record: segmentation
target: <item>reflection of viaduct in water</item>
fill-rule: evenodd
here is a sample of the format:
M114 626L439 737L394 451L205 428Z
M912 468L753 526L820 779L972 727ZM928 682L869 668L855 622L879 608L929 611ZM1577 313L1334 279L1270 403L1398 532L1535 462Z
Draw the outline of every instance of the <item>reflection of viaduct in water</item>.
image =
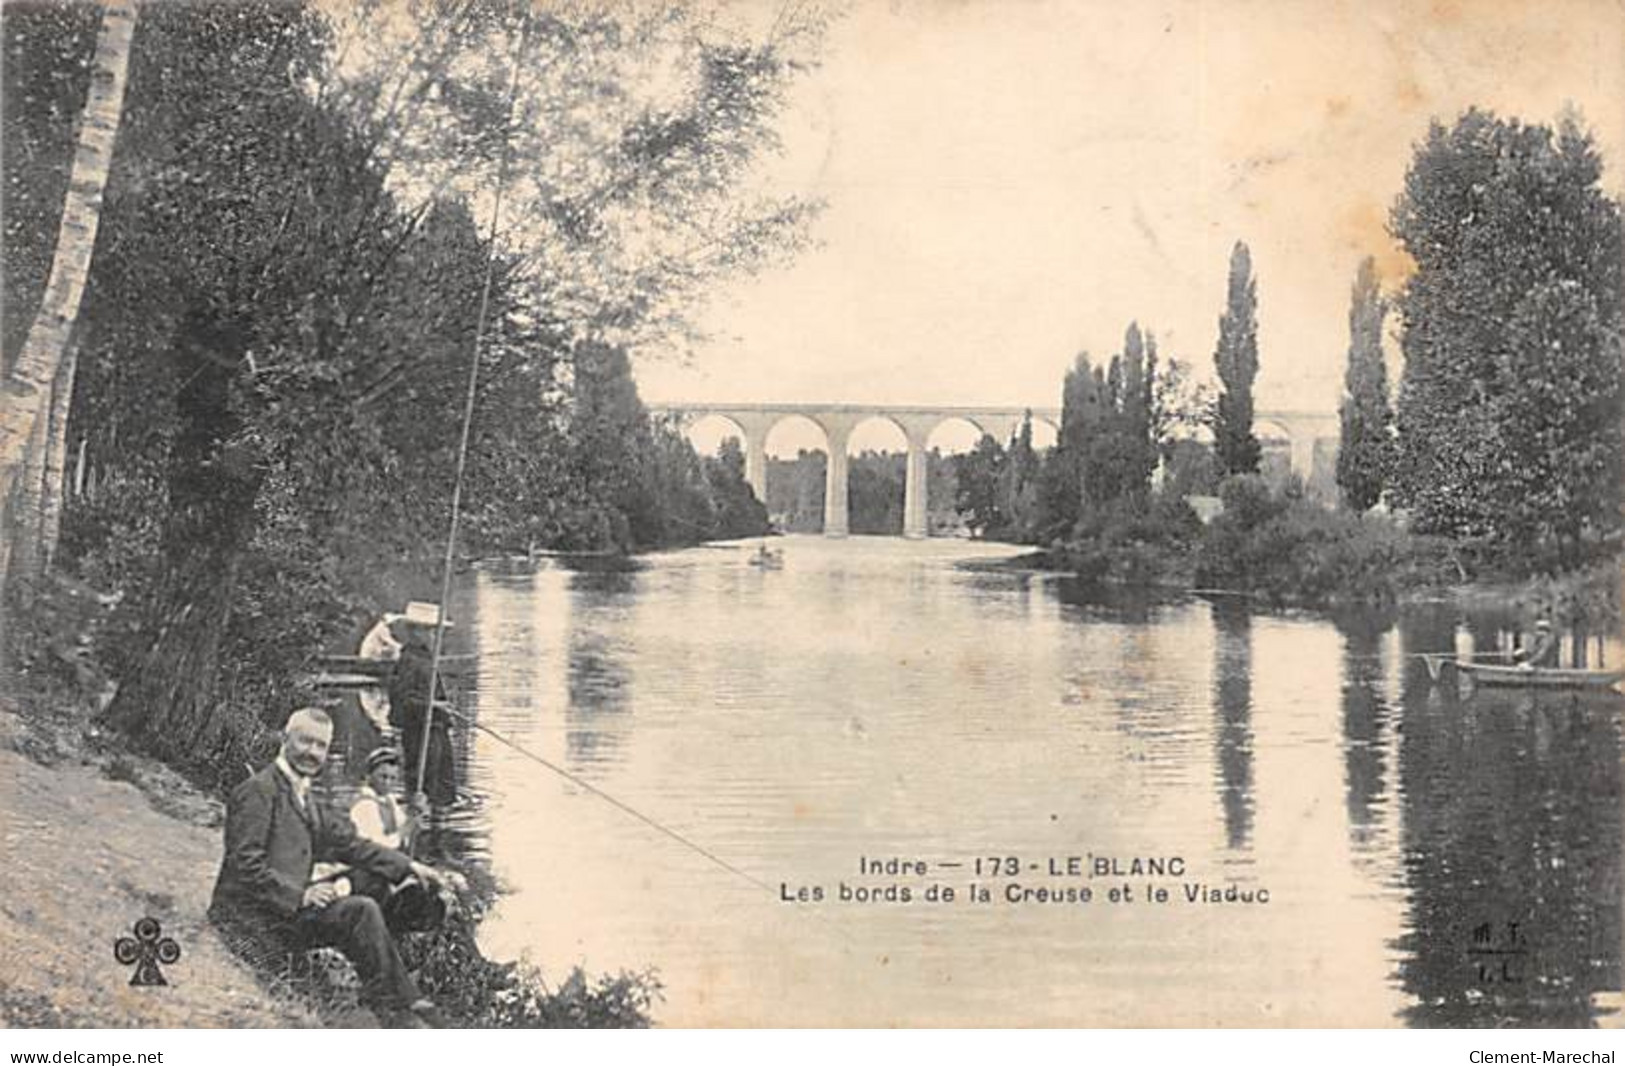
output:
M904 518L904 536L917 538L928 535L927 465L928 438L943 423L961 419L1002 444L1009 442L1027 414L1059 430L1061 409L1052 407L921 406L783 403L756 404L669 403L649 406L654 414L674 417L686 425L711 416L726 419L738 428L746 460L746 477L758 499L766 503L766 441L776 424L797 415L821 428L828 444L827 455L824 530L828 537L848 534L847 447L852 431L860 424L873 418L890 422L903 432L907 442ZM1337 435L1337 416L1295 411L1257 411L1254 424L1265 434L1273 430L1288 439L1291 469L1307 479L1312 474L1316 441Z

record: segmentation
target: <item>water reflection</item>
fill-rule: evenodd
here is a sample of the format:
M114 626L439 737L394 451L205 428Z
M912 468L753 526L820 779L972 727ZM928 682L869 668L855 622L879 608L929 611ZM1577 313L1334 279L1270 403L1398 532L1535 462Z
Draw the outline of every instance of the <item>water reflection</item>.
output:
M626 714L630 708L631 675L617 653L614 642L590 631L572 631L568 660L567 750L572 769L582 769L593 764L615 761L624 736L624 728L608 719Z
M1463 699L1453 684L1433 685L1424 669L1406 673L1404 730L1399 749L1409 930L1400 940L1402 984L1416 1001L1406 1014L1410 1024L1432 1026L1575 1026L1596 1022L1595 992L1620 988L1620 746L1617 697L1486 688ZM1437 650L1447 645L1444 618L1422 614L1401 624L1406 650Z
M1360 856L1368 856L1376 843L1385 789L1387 733L1392 713L1381 691L1386 678L1380 642L1392 624L1392 618L1380 612L1340 612L1333 620L1344 640L1344 664L1342 688L1342 710L1346 800L1351 845Z
M1452 652L1472 628L1447 605L1385 615L1287 616L1253 611L1244 601L1135 596L1030 573L958 570L955 559L982 546L786 539L782 571L749 567L744 547L659 555L635 572L546 570L529 577L482 577L462 593L477 597L480 718L760 877L826 884L852 879L859 853L966 862L981 854L1180 853L1199 879L1270 888L1273 903L1258 909L832 908L815 915L761 894L484 736L468 752L469 774L489 806L462 824L511 890L482 934L499 957L527 951L550 966L660 967L671 993L663 1019L673 1023L1391 1024L1576 1024L1598 1020L1598 992L1619 987L1620 749L1617 698L1578 701L1432 684L1418 652ZM1526 979L1495 984L1478 966L1514 924L1528 943ZM553 876L556 856L570 855L572 878Z
M1252 607L1239 598L1219 598L1212 603L1212 616L1216 637L1214 649L1214 704L1218 722L1216 741L1219 793L1228 847L1233 850L1245 849L1251 837L1253 809L1252 663Z

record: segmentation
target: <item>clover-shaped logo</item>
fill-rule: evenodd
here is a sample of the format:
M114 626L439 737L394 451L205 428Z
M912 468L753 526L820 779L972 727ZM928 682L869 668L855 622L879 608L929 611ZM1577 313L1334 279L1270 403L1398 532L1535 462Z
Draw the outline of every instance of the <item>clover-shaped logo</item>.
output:
M129 983L133 986L164 986L168 984L159 967L159 962L166 965L175 963L181 956L181 948L174 939L162 936L161 924L155 918L145 917L136 922L133 927L134 937L119 937L114 944L114 958L123 965L135 965L135 970Z

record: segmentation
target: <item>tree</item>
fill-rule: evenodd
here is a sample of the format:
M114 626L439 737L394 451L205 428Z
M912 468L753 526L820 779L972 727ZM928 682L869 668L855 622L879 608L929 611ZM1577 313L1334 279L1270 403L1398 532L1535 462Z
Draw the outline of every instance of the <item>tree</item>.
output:
M1043 465L1039 497L1038 538L1043 541L1064 537L1081 515L1084 496L1084 482L1090 446L1104 417L1105 376L1092 365L1088 352L1080 352L1064 379L1061 422L1056 443Z
M720 538L733 538L762 535L770 530L765 503L756 499L745 477L746 460L738 438L729 436L721 442L716 456L705 459L705 470L716 512L716 523L711 535Z
M533 307L577 339L625 347L631 354L681 347L695 332L689 316L721 276L758 269L797 248L816 204L803 198L740 196L751 170L777 143L776 128L790 83L804 70L822 35L822 16L816 5L799 5L779 19L766 39L745 39L705 4L675 2L568 9L513 0L476 0L451 6L436 0L406 0L409 19L394 5L354 5L339 17L335 42L348 61L327 66L323 92L331 105L374 136L375 154L399 180L403 198L415 189L452 190L477 200L493 186L499 147L506 127L515 160L509 199L514 218L502 239L526 265ZM508 125L503 90L510 62L517 64L515 120Z
M957 482L955 505L974 535L981 536L992 530L999 530L1007 523L1007 516L1000 505L1000 488L1007 464L1006 453L991 435L983 434L972 451L955 457L954 465Z
M601 510L607 538L577 547L628 549L658 545L666 534L657 495L658 483L650 468L654 460L655 442L649 421L632 378L629 359L624 349L588 343L576 355L570 467L577 500Z
M795 208L741 196L744 174L764 147L795 65L776 41L744 45L687 5L559 13L485 0L443 6L434 39L412 40L400 79L386 83L358 52L342 62L326 13L277 0L226 5L150 5L133 57L120 160L109 181L103 244L81 318L81 381L73 414L103 488L68 513L67 534L80 563L118 580L128 624L113 664L120 688L106 716L149 751L202 772L236 774L273 716L305 697L303 664L367 611L368 560L440 549L481 280L494 264L464 512L477 543L638 547L706 534L714 520L704 469L688 444L652 427L629 381L630 347L681 336L698 295L722 273L756 267L794 242ZM511 226L487 236L497 159L510 133L515 155ZM414 37L419 24L389 15L384 31ZM660 70L660 92L642 82ZM517 92L506 91L518 58Z
M1230 258L1226 309L1220 320L1220 332L1214 359L1222 388L1216 400L1212 423L1215 450L1222 470L1227 474L1257 472L1261 452L1260 444L1253 432L1253 385L1259 366L1256 313L1257 297L1249 250L1244 242L1237 241Z
M1038 496L1042 462L1032 443L1032 416L1030 411L1025 414L1006 451L999 487L999 508L1005 524L998 534L1021 543L1032 541L1038 518Z
M1103 374L1095 369L1091 388L1095 416L1078 422L1076 444L1082 448L1082 497L1094 510L1123 501L1132 509L1146 505L1158 459L1158 445L1155 436L1156 345L1154 337L1142 333L1136 322L1130 324L1125 333L1123 352L1113 357Z
M821 531L823 526L827 465L827 456L824 450L808 451L802 448L795 459L787 460L769 457L768 472L768 512L785 532L812 533Z
M1137 323L1132 322L1125 333L1123 393L1121 399L1121 431L1125 438L1125 452L1128 462L1125 474L1125 491L1143 501L1148 494L1158 463L1157 419L1155 414L1158 365L1158 353L1155 335L1148 330L1142 335Z
M295 6L271 3L225 7L153 6L144 13L142 38L132 60L126 120L130 146L110 180L107 208L108 254L98 258L84 341L94 378L130 383L131 388L91 390L118 416L93 425L102 462L152 477L137 506L152 509L155 552L126 598L130 637L114 664L120 688L106 715L149 750L193 768L239 768L262 727L254 711L283 711L299 694L297 666L345 617L336 582L340 546L395 532L384 516L390 458L365 400L379 363L414 343L418 318L400 317L433 297L398 274L406 229L361 139L306 97L300 80L322 54L320 23ZM419 513L412 530L430 526Z
M1508 451L1517 458L1499 489L1503 517L1500 532L1511 550L1524 552L1523 563L1534 569L1563 570L1583 564L1599 548L1617 548L1613 537L1619 526L1622 437L1621 375L1625 371L1617 312L1611 325L1594 296L1575 280L1562 280L1539 286L1520 302L1509 329L1508 372L1521 386L1510 390L1498 408Z
M1157 443L1162 462L1168 460L1176 443L1182 439L1188 439L1201 430L1210 429L1214 401L1207 386L1193 378L1190 365L1175 356L1158 365L1153 386L1152 419L1152 434Z
M1352 292L1349 316L1350 342L1347 357L1344 394L1340 408L1340 440L1335 477L1347 507L1361 513L1381 500L1392 461L1392 415L1389 402L1382 338L1387 306L1379 288L1374 259L1368 256L1360 264Z
M1515 570L1566 568L1614 542L1619 530L1619 391L1624 259L1620 207L1601 190L1602 163L1591 137L1571 114L1554 131L1472 108L1448 127L1436 121L1417 148L1389 224L1417 265L1399 297L1405 363L1398 399L1398 452L1393 489L1397 502L1411 510L1415 529L1475 541Z
M940 447L932 447L926 453L927 519L927 535L932 535L935 531L958 529L961 525L960 513L955 504L958 494L957 455L943 453Z
M1123 354L1113 356L1102 375L1097 367L1095 385L1099 412L1098 419L1089 426L1089 433L1084 445L1083 474L1083 512L1098 509L1121 498L1132 489L1137 458L1133 442L1129 435L1124 401L1136 382L1129 382L1129 373L1138 374L1138 367L1129 368ZM1136 329L1133 338L1138 345L1139 337ZM1137 351L1137 360L1144 352Z
M52 399L54 388L69 396L74 384L71 356L63 363L88 279L101 215L102 199L121 122L126 79L137 12L135 4L113 0L104 5L72 167L60 215L58 233L40 303L22 349L0 386L0 508L10 508L10 521L0 540L0 580L9 572L10 546L21 541L30 544L54 523L44 517L44 503L53 493L59 498L66 415ZM40 544L34 562L42 564L49 551ZM47 474L56 469L57 485L47 487ZM48 453L54 446L59 456L54 465Z

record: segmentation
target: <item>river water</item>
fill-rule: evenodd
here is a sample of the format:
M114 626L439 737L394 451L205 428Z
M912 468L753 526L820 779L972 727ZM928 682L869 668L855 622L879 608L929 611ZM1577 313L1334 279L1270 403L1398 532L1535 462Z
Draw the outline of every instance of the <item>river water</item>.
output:
M781 539L782 569L751 566L752 543L649 556L635 569L473 573L458 592L459 640L478 657L462 699L478 720L712 854L710 859L487 735L465 734L460 755L478 802L458 819L462 847L486 858L506 890L481 932L489 954L528 957L555 978L578 964L593 972L655 968L666 989L656 1017L665 1024L1614 1025L1621 989L1621 699L1433 685L1418 654L1464 645L1474 627L1441 607L1387 617L1260 613L1235 600L1104 598L1058 576L964 568L1013 550L959 541ZM844 900L842 886L882 897ZM1076 901L1040 902L1035 888Z

